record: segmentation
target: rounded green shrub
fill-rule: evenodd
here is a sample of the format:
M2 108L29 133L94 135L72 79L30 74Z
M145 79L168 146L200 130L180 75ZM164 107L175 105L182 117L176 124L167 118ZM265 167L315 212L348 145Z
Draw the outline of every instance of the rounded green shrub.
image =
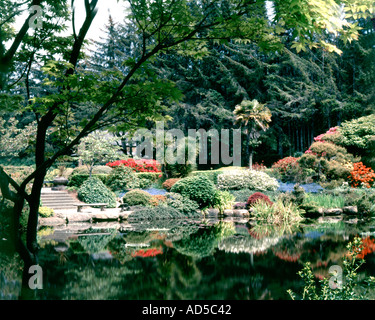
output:
M88 179L91 176L87 173L88 174L84 173L82 174L74 174L69 177L68 187L74 187L78 188L82 185L84 181ZM107 179L107 175L105 174L92 174L92 177L95 177L99 179L105 184Z
M108 203L107 207L112 208L116 208L116 199L115 195L99 178L95 177L91 177L84 181L80 188L78 190L78 199L86 203Z
M54 216L54 210L52 208L44 207L39 207L39 216L41 217L45 217L45 218Z
M214 183L205 176L195 176L191 177L184 178L175 183L171 189L171 192L178 193L198 203L200 209L205 209L213 205L215 199L216 189Z
M197 215L197 211L199 208L199 206L197 202L185 197L178 193L174 193L170 192L165 194L166 197L165 206L171 207L177 210L186 216L195 216Z
M217 177L218 180L217 185L219 189L224 190L232 190L251 189L259 191L274 191L278 189L279 185L276 179L271 177L267 174L265 172L253 170L237 170L233 171L224 172Z
M122 191L126 190L139 188L139 179L138 177L132 169L132 168L124 166L125 165L121 165L113 168L107 179L106 184L112 191Z
M128 192L124 195L122 199L123 203L128 205L129 206L135 206L139 205L144 206L148 206L152 197L148 192L139 189L135 189Z

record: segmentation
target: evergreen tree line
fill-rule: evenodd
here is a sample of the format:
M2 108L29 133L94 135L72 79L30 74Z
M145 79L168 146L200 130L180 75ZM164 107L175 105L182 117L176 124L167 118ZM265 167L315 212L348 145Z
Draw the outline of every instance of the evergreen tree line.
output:
M221 42L216 40L202 41L201 47L197 42L197 50L202 52L200 59L193 58L188 53L177 48L163 52L150 62L145 71L145 79L166 79L174 84L179 91L170 91L176 98L171 102L166 99L163 106L155 106L165 118L167 129L175 128L182 129L187 136L188 129L225 129L238 128L233 113L235 107L245 100L258 100L272 111L272 121L268 130L261 135L259 146L255 148L254 162L264 162L267 166L286 156L297 156L308 149L314 137L345 121L373 113L375 106L375 94L373 88L375 77L375 28L372 19L358 21L361 28L359 40L345 45L338 40L330 39L342 51L342 55L320 49L309 49L297 53L293 47L290 35L286 32L281 39L285 47L281 50L270 51L252 43ZM117 73L122 75L130 67L122 62L141 55L141 39L130 25L116 23L110 18L105 28L105 35L100 41L94 41L94 49L86 51L86 55L79 66L84 70L90 70L101 77L105 76L110 80L116 80ZM14 72L14 81L28 72L27 81L16 87L17 91L30 99L42 90L40 83L43 75L38 67L28 68L27 41L24 50L20 55L25 54L25 63L18 66L19 71ZM68 130L75 130L71 123L65 134L63 122L74 118L83 120L93 107L88 105L79 115L71 115L71 119L61 118L62 129L56 130L51 129L51 148L69 134ZM131 149L126 147L131 135L127 130L121 131L121 125L114 130L123 144L124 153L128 155ZM19 119L18 129L31 125L33 119L24 114ZM155 127L153 120L138 124L150 129ZM27 158L27 146L18 156ZM246 139L244 135L242 150L246 156ZM242 165L248 165L248 157L244 156ZM8 121L12 114L7 113L5 117ZM55 54L61 54L57 48ZM198 169L207 169L204 165ZM216 167L208 164L207 168ZM44 60L53 57L43 57Z
M237 43L233 41L227 44L212 40L206 43L206 53L199 59L192 59L189 55L179 53L177 49L162 53L153 63L153 67L158 77L172 80L183 95L183 99L176 103L170 104L164 114L172 118L167 123L168 128L180 128L187 134L188 129L227 129L236 128L233 111L242 101L255 99L266 105L272 111L272 121L269 129L261 137L262 144L256 149L255 160L270 165L275 161L286 156L297 156L307 150L313 141L314 137L345 121L373 113L375 106L374 82L375 78L375 31L373 22L369 19L358 21L362 28L359 40L345 45L337 40L332 40L343 54L314 49L296 53L287 33L283 38L285 50L270 52L251 43ZM96 49L93 53L93 60L96 67L107 69L124 68L121 64L124 58L136 54L138 40L132 31L110 20L106 28L106 37L96 43ZM242 160L246 166L248 162L246 157ZM152 128L153 124L149 122L148 127Z

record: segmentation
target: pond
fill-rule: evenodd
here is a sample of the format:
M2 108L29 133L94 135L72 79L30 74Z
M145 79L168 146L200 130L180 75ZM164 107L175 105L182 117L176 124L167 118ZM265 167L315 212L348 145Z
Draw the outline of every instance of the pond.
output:
M271 226L256 226L240 218L228 218L206 217L206 219L183 221L179 220L139 222L135 224L119 223L78 224L55 228L50 227L39 230L39 242L41 247L39 257L43 273L43 290L37 290L36 299L73 300L125 300L146 299L173 300L188 299L227 300L290 299L287 290L291 289L295 292L301 292L304 284L297 274L303 267L304 262L310 261L314 275L318 278L327 277L330 265L340 265L346 253L346 245L358 234L368 243L366 262L360 269L360 277L375 275L375 244L375 221L359 222L353 219L331 219L325 222L314 220L306 221L294 230L279 230ZM9 279L10 271L3 270L1 276L0 298L5 299L16 298L17 285L13 285L13 294L8 285L16 280Z

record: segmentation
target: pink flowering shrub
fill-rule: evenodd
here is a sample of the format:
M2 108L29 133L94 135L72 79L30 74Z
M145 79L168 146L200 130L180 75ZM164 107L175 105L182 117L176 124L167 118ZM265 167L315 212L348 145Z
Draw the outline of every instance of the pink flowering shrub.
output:
M334 135L338 133L338 127L332 127L325 133L321 134L316 137L314 137L314 141L319 143L319 142L321 143L330 142L323 139L325 138L329 138L329 136ZM314 154L314 153L311 149L311 147L304 153L309 154Z

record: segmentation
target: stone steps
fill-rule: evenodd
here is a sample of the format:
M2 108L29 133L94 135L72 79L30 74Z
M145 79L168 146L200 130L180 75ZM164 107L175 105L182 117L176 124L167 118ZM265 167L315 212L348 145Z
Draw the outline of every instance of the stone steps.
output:
M41 202L43 207L47 207L55 210L62 209L76 209L76 204L77 204L81 203L66 191L54 191L50 189L47 189L43 190L42 188L41 198Z

